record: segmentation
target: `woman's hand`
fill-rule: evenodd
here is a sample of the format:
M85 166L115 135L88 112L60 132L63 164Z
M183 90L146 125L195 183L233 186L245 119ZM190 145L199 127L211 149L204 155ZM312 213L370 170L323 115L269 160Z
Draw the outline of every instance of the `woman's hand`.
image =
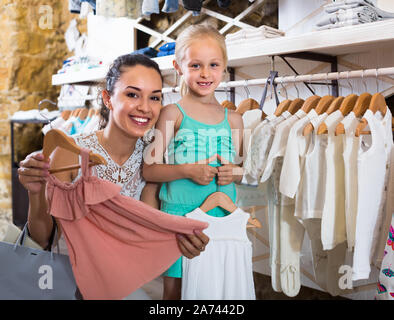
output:
M219 167L217 167L218 171L218 175L217 184L220 185L227 185L233 182L240 183L242 179L243 173L243 169L240 167L230 162L219 155L217 155L219 160L220 160L223 165Z
M19 163L20 168L18 170L18 174L19 180L24 187L26 189L32 194L36 194L40 193L43 187L45 187L46 182L46 178L49 174L49 162L45 161L42 153L38 152L34 152L29 154L26 158Z
M209 241L209 237L199 230L195 230L193 235L177 234L177 239L178 245L182 253L182 255L190 259L200 255L201 252L205 250L205 248Z

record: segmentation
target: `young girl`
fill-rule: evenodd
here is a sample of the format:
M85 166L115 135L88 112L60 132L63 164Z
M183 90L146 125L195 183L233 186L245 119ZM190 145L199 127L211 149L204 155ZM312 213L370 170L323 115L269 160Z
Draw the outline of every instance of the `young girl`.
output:
M242 177L241 168L234 164L235 156L241 150L243 123L240 115L222 107L215 97L215 90L222 80L227 64L227 56L224 38L216 29L205 25L193 25L184 30L178 37L176 43L174 67L181 78L181 99L178 103L168 105L162 109L156 127L155 141L151 145L149 154L154 156L154 162L145 155L145 163L143 169L143 177L148 181L163 183L159 195L161 202L161 210L176 215L184 215L200 206L209 195L217 191L225 192L235 203L236 193L234 182L240 182ZM164 288L163 299L181 299L182 257L175 264L168 269L164 275ZM206 213L210 215L221 217L229 213L218 207ZM163 164L164 153L168 149L167 162Z

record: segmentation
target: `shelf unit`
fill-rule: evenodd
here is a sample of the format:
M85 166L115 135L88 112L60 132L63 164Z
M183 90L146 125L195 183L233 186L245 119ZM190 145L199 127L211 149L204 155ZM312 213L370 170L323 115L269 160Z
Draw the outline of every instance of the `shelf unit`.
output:
M354 53L366 52L378 49L394 51L394 19L390 20L382 21L354 26L349 26L335 29L311 32L300 35L282 37L271 39L266 39L259 42L247 43L228 48L229 66L234 68L243 66L270 63L272 59L269 57L285 54L305 52L311 52L335 56ZM96 68L74 72L52 75L52 85L58 85L74 83L83 84L89 84L102 81L108 69L108 65ZM174 55L155 58L154 59L159 65L164 76L171 75L174 71L172 63Z

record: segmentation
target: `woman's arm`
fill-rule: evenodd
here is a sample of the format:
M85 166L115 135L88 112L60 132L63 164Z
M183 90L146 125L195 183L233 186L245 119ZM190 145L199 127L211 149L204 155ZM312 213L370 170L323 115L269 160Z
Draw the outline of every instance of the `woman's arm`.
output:
M26 159L20 162L20 167L18 170L19 179L21 183L28 191L29 200L28 215L28 227L30 235L38 244L44 248L48 245L49 239L53 229L53 221L48 211L48 204L45 196L46 178L49 175L48 168L60 167L73 164L78 163L78 155L72 153L63 149L56 149L49 162L44 161L44 157L42 153L35 152L27 156ZM69 171L67 172L53 174L62 181L71 182L76 175L78 171Z

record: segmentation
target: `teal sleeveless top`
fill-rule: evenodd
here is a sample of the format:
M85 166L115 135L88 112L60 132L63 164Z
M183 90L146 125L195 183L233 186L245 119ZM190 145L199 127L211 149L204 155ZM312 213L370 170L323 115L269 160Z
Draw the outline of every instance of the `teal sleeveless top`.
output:
M176 104L183 115L183 119L179 129L175 137L171 140L167 151L168 155L167 164L177 164L194 163L200 160L206 159L218 153L222 158L234 163L235 151L232 141L231 128L228 119L228 111L225 107L225 117L220 123L212 125L206 124L193 119L188 116L179 104ZM163 183L160 192L159 197L161 201L161 210L165 212L177 215L183 215L195 209L201 205L208 196L214 192L219 191L226 193L235 203L236 199L236 191L234 183L219 186L216 182L217 176L207 185L201 185L190 179L181 179ZM208 215L221 217L227 215L228 211L218 207L208 211ZM215 167L221 166L220 160L216 160L208 164Z

